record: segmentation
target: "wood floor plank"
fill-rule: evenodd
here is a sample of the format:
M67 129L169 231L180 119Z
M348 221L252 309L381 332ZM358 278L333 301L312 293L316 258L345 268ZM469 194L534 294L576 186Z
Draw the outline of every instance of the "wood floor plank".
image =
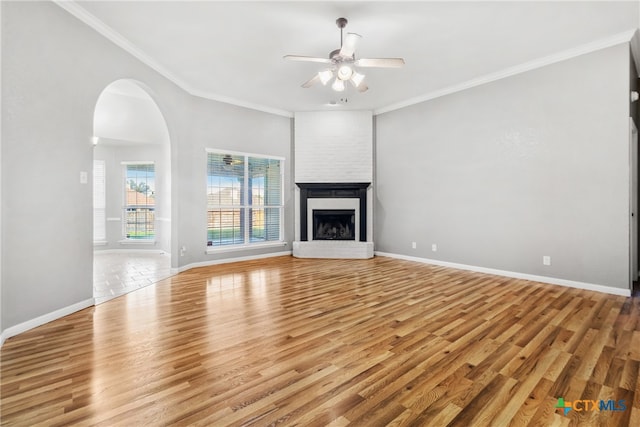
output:
M542 352L535 358L536 362L527 368L527 374L520 377L516 377L518 381L508 399L501 410L493 420L494 425L508 425L511 420L514 419L515 415L530 397L546 371L549 367L556 359L560 351L552 348L550 351ZM533 360L533 357L528 360Z
M550 426L636 426L640 419L640 297L629 298L382 257L366 260L314 260L283 257L196 268L95 307L91 307L8 339L0 351L0 424L13 426L52 425L122 426L161 425L448 426ZM624 401L626 410L568 411L556 407L561 397L567 401Z

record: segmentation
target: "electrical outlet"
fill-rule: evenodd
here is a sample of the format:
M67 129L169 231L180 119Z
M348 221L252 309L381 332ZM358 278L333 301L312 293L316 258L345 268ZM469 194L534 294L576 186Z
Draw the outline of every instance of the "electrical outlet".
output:
M436 252L437 250L437 244L433 243L435 244L432 244L431 248L433 252Z
M415 249L417 248L417 244L416 242L412 242L412 248Z
M551 257L549 256L543 256L543 265L548 266L552 265L551 264Z

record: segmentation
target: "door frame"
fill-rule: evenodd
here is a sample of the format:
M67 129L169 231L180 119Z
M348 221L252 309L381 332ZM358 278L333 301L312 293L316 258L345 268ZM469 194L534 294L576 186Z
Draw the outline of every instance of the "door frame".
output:
M630 250L629 254L630 258L630 288L633 292L633 282L638 280L639 271L638 246L639 237L638 232L638 204L639 192L638 183L638 129L633 118L629 116L629 142L630 164L630 214L629 218L630 222Z

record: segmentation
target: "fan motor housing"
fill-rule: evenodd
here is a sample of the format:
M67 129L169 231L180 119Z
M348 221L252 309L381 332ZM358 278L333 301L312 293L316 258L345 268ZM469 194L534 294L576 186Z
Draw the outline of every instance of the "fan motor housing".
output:
M335 63L349 62L349 61L353 59L354 58L349 58L341 57L340 54L341 48L334 50L329 54L329 58Z

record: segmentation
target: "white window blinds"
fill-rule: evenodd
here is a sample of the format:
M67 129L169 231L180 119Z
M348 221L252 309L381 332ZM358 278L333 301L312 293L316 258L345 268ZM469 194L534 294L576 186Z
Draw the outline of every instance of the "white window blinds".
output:
M231 154L222 152L210 151L207 155L207 245L211 247L220 247L230 245L246 245L267 242L282 241L283 192L283 159L238 153Z

